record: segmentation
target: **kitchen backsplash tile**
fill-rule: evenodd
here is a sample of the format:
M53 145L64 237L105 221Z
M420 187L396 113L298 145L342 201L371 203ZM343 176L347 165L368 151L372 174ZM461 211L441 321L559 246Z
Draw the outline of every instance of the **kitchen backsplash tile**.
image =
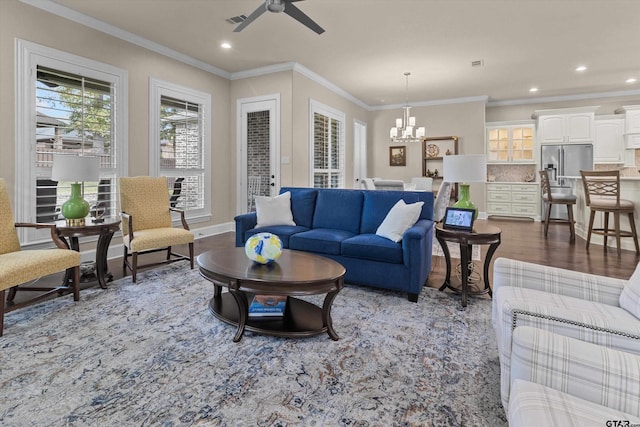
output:
M520 165L516 164L487 164L487 180L490 182L532 182L537 181L537 166L533 164Z

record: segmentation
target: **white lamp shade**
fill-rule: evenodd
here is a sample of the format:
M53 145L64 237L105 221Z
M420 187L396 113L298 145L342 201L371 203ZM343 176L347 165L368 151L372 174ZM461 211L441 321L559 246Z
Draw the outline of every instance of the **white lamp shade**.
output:
M56 181L73 182L95 182L99 180L99 176L100 158L96 156L82 156L57 154L53 156L52 179Z
M486 156L483 154L467 154L465 155L445 155L443 158L443 176L445 181L450 182L464 183L473 182L486 182Z
M416 138L421 138L425 137L426 133L425 129L424 127L420 127L416 129Z
M398 128L402 128L402 119L400 118L398 118L394 121L396 121L396 127Z

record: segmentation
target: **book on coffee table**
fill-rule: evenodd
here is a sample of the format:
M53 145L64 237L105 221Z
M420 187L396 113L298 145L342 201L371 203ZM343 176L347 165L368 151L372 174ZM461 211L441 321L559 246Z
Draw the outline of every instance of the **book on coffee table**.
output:
M250 317L272 317L283 316L285 311L287 298L286 296L268 295L255 295L250 303L248 313Z

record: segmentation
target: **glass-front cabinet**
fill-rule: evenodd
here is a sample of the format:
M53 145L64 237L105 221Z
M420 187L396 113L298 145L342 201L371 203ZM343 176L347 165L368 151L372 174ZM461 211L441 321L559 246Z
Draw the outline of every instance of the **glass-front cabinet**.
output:
M535 124L532 122L486 123L486 146L487 162L494 163L536 163L535 138Z

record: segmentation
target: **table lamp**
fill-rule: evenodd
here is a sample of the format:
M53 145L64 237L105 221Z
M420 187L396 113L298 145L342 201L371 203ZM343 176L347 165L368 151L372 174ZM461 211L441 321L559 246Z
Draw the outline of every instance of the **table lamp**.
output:
M93 156L81 156L61 154L56 154L53 156L52 179L59 182L71 182L71 195L69 199L62 204L61 211L68 225L84 225L85 221L85 217L89 214L89 203L83 199L82 187L82 183L86 181L91 182L97 182L99 179L99 171L100 161L99 157Z
M449 155L443 157L443 176L445 181L459 183L460 192L459 199L454 205L454 207L471 209L475 209L475 213L474 217L477 218L478 212L476 207L470 199L469 182L486 182L486 156L483 154L467 154L465 155Z

